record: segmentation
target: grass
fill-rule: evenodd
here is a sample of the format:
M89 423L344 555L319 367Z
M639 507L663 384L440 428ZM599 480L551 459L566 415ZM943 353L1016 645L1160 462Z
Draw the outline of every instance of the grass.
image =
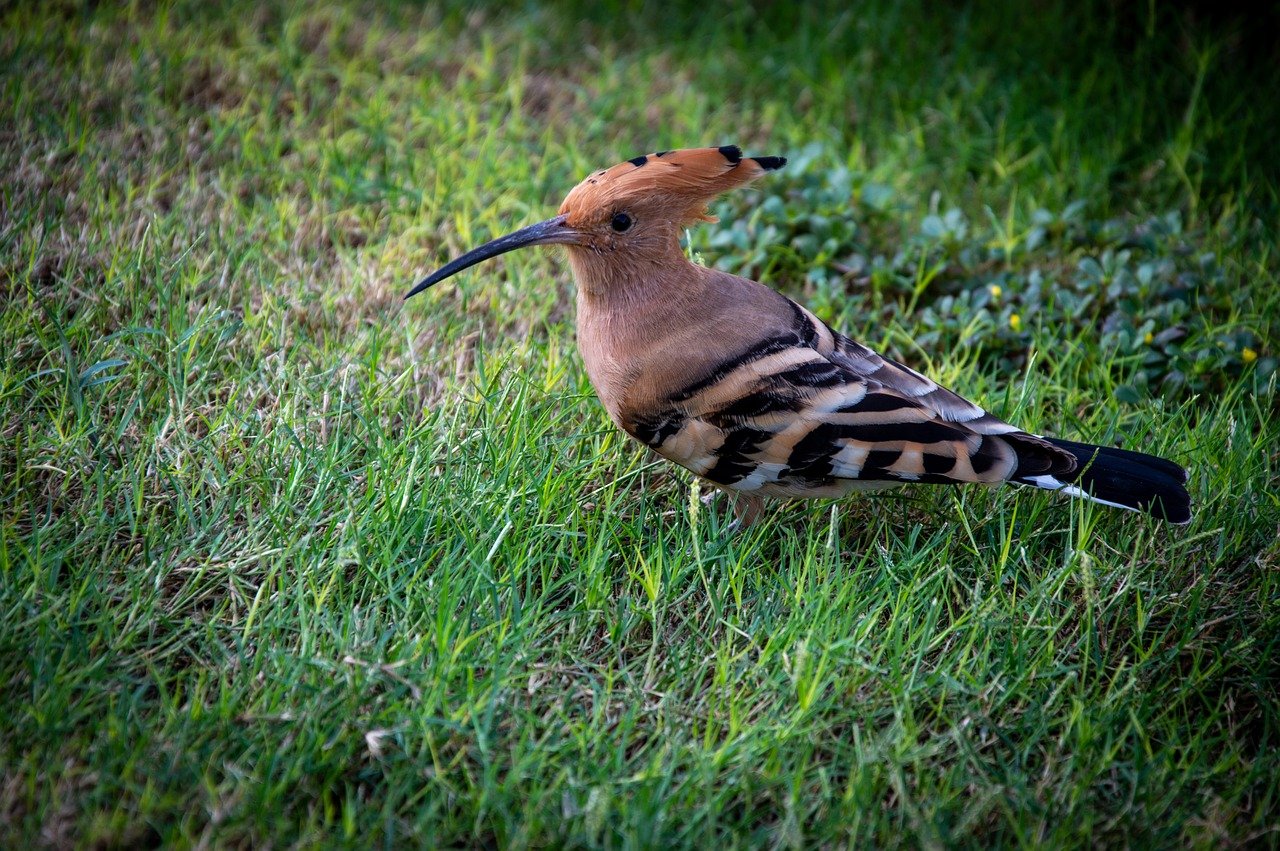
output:
M755 15L690 7L658 16L635 4L487 11L398 5L56 4L8 7L0 33L0 571L0 839L9 846L258 845L746 846L889 845L1277 845L1280 463L1275 364L1280 330L1275 69L1253 28L1159 8L871 5L852 12L774 8ZM794 158L791 170L722 206L722 224L691 235L691 251L762 276L835 321L1030 429L1146 448L1189 466L1196 517L1184 530L1037 492L925 489L774 509L764 523L737 534L692 480L619 436L596 403L572 344L572 285L562 257L533 250L486 265L403 307L398 299L420 272L481 240L545 216L581 174L647 150L729 141Z

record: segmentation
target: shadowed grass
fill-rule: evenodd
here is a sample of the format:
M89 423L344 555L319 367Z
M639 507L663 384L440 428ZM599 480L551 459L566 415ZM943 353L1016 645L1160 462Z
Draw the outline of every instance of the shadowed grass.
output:
M1276 73L1245 30L1157 11L886 6L657 15L635 5L493 12L401 6L167 5L148 12L61 5L6 10L0 38L0 614L0 833L6 844L667 846L1276 844L1279 497L1275 340L1280 339L1275 161L1267 149ZM691 252L765 277L831 319L1030 430L1145 449L1189 466L1196 519L1184 529L1035 491L922 489L773 509L761 525L732 533L723 504L619 435L597 404L572 345L571 280L555 252L512 254L402 307L399 296L437 260L541 217L582 173L643 151L729 141L794 158L789 172L724 205L721 225L690 234Z

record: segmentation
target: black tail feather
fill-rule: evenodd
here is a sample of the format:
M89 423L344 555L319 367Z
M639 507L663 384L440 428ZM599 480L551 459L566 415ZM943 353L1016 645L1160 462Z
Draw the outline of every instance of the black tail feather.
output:
M1076 457L1079 465L1077 471L1068 475L1057 474L1056 478L1076 486L1095 499L1145 512L1177 524L1188 523L1191 517L1190 498L1185 486L1188 476L1185 469L1171 461L1144 453L1053 438L1045 438L1052 444L1069 452Z

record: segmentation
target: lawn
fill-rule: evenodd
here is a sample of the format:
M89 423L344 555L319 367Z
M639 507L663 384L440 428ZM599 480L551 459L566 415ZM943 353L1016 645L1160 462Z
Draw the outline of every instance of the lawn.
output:
M758 12L603 3L475 9L379 4L64 3L6 5L0 22L0 846L248 846L1185 846L1280 845L1280 418L1276 417L1280 347L1280 69L1262 21L1144 4L899 4L771 6ZM782 289L844 331L909 363L1029 430L1156 452L1188 466L1195 518L1186 528L1026 489L920 489L773 508L760 524L735 532L722 500L615 431L594 396L573 344L573 284L563 255L549 248L506 255L404 304L416 278L476 243L546 217L585 173L654 149L727 143L792 159L787 168L717 205L720 222L689 232L689 252Z

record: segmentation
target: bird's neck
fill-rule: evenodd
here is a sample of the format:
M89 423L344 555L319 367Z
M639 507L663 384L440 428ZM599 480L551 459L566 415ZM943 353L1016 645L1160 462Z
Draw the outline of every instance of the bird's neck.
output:
M664 290L675 288L697 269L685 258L675 235L667 235L648 244L616 250L570 247L569 258L579 293L579 302L586 301L599 311L626 310L655 297L660 297Z
M631 252L621 258L622 252L598 254L590 250L571 249L569 254L577 285L577 317L578 343L587 371L603 403L620 424L636 371L648 353L688 326L688 317L697 315L706 293L707 270L688 261L673 238L668 252Z

